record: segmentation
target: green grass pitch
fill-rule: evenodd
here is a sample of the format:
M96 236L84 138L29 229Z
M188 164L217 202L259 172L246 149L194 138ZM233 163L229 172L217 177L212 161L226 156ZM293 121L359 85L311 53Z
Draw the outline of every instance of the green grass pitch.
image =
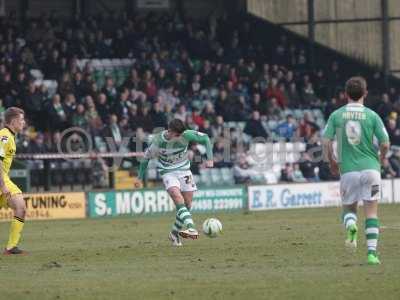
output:
M340 208L286 210L255 213L194 214L194 218L200 227L202 220L213 215L222 221L225 234L213 240L201 235L199 240L186 242L183 248L172 248L166 238L172 221L173 215L158 217L129 217L64 221L27 221L21 246L31 252L28 256L20 257L0 256L0 299L183 299L187 300L204 299L400 299L400 205L386 205L380 207L381 222L384 227L379 247L382 262L380 266L366 266L365 240L361 230L358 252L349 255L344 249L344 232L339 222ZM3 222L0 227L0 235L4 243L7 237L9 224ZM359 227L363 229L363 223L359 221Z

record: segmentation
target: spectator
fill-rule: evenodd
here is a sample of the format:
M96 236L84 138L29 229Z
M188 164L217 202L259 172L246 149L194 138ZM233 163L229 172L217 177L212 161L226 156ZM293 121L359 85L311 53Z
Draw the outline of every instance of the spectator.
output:
M48 151L48 150L44 142L44 137L41 133L37 134L35 138L30 140L27 150L28 153L47 153Z
M70 78L70 74L66 72L62 76L62 78L58 87L58 92L62 98L64 98L68 95L66 94L72 94L74 91L74 87L72 82Z
M214 136L213 135L212 129L209 121L206 119L205 121L204 119L203 125L198 129L202 132L206 134L210 137Z
M305 107L313 108L317 108L321 107L321 103L319 99L316 97L313 86L311 82L307 82L307 83L302 90L302 96Z
M161 109L161 106L159 102L155 102L153 105L153 108L151 112L150 113L150 117L151 117L154 128L166 128L167 126L167 121L166 117L164 113Z
M167 123L167 124L174 119L173 107L171 105L167 104L166 104L164 108L164 113Z
M233 168L234 177L236 185L237 184L242 184L250 182L252 176L255 172L250 169L250 166L247 161L245 156L244 155L240 155L238 160L235 164Z
M198 109L194 109L192 115L193 122L200 128L202 128L204 125L204 120L200 113L200 110Z
M73 126L79 127L85 129L86 129L88 125L88 121L86 113L85 106L82 104L78 104L77 107L76 112L73 114L71 122Z
M395 172L396 172L396 177L400 177L400 148L398 147L394 147L392 155L389 158L389 160L390 164Z
M150 114L149 115L149 110L148 106L144 106L141 111L141 115L140 113L138 119L138 124L141 124L141 128L146 132L152 132L153 128L154 128L153 121L153 120Z
M192 115L187 115L185 122L187 126L188 129L197 130L199 130L199 128L197 124L193 121Z
M82 73L78 71L78 72L75 73L73 83L73 90L75 95L77 99L81 99L84 98L85 94L85 88L83 80Z
M294 136L296 132L297 126L296 128L295 120L293 116L294 115L288 115L286 121L278 125L276 129L275 130L277 134L281 137L286 139L287 141L291 140Z
M201 88L201 76L199 74L195 74L193 80L191 84L191 89L190 91L191 95L199 96Z
M112 44L113 48L113 53L114 53L116 57L121 58L127 57L129 50L129 48L127 40L124 35L124 33L122 29L117 29L115 39Z
M397 126L396 118L390 118L387 123L387 129L389 136L390 140L393 146L394 145L399 146L400 144L400 130Z
M269 99L274 98L276 98L278 104L280 108L285 108L287 100L285 99L284 95L278 86L278 82L277 78L272 78L269 86L266 93L266 97Z
M214 156L214 167L216 168L220 168L231 167L231 162L229 157L226 157L226 144L224 144L230 141L226 141L222 138L220 138L215 142L213 150Z
M2 79L0 83L0 94L3 99L4 97L4 103L6 107L14 105L15 92L13 92L13 84L11 80L11 74L7 72L2 76Z
M14 101L16 102L17 106L22 106L22 97L23 97L25 93L27 81L25 72L21 72L17 74L17 79L12 85L11 93L14 97Z
M213 124L211 129L213 134L211 135L214 137L220 137L224 135L224 120L222 116L217 116L216 118L216 122Z
M315 163L313 163L311 158L309 154L307 152L303 152L302 155L301 162L299 163L299 167L304 177L307 181L315 181L316 179L315 166L316 168Z
M293 182L297 182L301 183L303 182L307 182L307 180L303 175L302 171L301 171L299 163L295 163L294 165L293 163L293 171L292 176Z
M119 147L119 146L122 142L124 135L123 137L123 132L121 128L118 123L118 116L115 114L111 114L109 118L109 120L108 125L104 128L103 133L103 137L106 142L107 142L107 146L109 147L108 151L117 151L118 148L112 149L111 150L110 146L112 147L108 142L110 138L113 140L115 146Z
M267 115L269 119L273 119L275 120L280 119L281 109L276 98L275 99L274 97L269 100L267 111Z
M318 163L318 170L319 168L318 176L320 180L325 181L329 181L338 180L339 178L332 175L330 169L329 163L326 162L322 160L321 159Z
M51 79L54 80L58 79L62 72L60 61L59 52L58 50L54 49L51 54L51 55L43 66L44 73L47 79Z
M95 105L99 115L103 123L106 123L108 118L111 113L111 107L107 100L107 98L106 94L102 93L100 93L97 98L97 100L96 105Z
M102 126L101 118L100 117L97 110L92 97L90 96L86 96L85 101L86 106L85 117L88 122L89 126L93 129L100 129Z
M381 101L378 105L376 112L380 115L382 119L386 120L389 115L393 110L393 106L391 102L390 101L388 94L384 93L382 96Z
M260 138L260 137L264 138L268 138L268 135L260 120L260 115L258 111L253 111L252 116L252 118L246 122L246 124L244 128L244 132L254 138Z
M132 102L129 100L129 96L130 94L128 90L129 89L124 88L121 92L119 96L119 100L117 101L113 107L113 109L115 113L119 118L126 117L128 116L130 106L132 106Z
M261 101L261 97L259 93L254 93L253 96L251 104L251 107L252 111L259 111L261 115L267 115L267 110L268 112L267 105L267 101Z
M331 114L332 113L338 108L337 99L335 98L331 98L331 99L327 105L326 106L324 112L324 116L326 120L328 119Z
M74 95L75 94L70 93L66 95L64 102L64 110L67 116L68 123L70 124L71 122L72 117L76 110L76 99Z
M129 77L126 79L122 86L122 87L127 88L130 90L139 90L139 85L141 80L139 76L138 71L134 68L132 69L131 69Z
M297 108L300 106L301 102L301 98L299 93L298 92L297 87L295 82L291 82L289 86L289 88L287 92L288 102L288 107L291 108Z
M144 131L143 128L139 127L135 130L134 137L135 138L131 139L130 147L131 151L136 152L144 152L146 148L147 150L148 145L146 141L146 136ZM136 159L135 164L138 164L138 159Z
M43 121L43 108L45 101L45 97L41 91L36 86L32 81L28 85L28 90L26 94L24 102L25 102L25 108L27 116L33 124L36 124L39 130L45 130L45 125Z
M87 94L88 95L92 97L93 99L97 99L97 98L100 93L98 86L96 82L91 82L89 85L89 90Z
M228 94L226 90L222 89L224 90L221 90L218 98L215 105L215 110L217 114L218 115L222 116L225 121L230 121L232 118L232 109L233 101L232 96L228 98Z
M167 105L174 107L180 103L180 99L179 98L180 94L179 90L175 90L172 85L169 85L164 89L159 90L158 95L160 102L164 107Z
M133 105L129 108L129 112L128 119L129 120L131 129L135 131L137 128L141 127L141 124L139 123L140 119L137 105Z
M118 124L123 137L131 137L133 134L133 132L130 127L129 121L127 117L122 117Z
M115 105L117 100L117 91L114 85L114 82L113 78L109 77L107 77L105 83L105 84L101 91L106 96L108 100L111 105ZM127 92L125 89L123 94Z
M47 111L49 118L48 128L50 128L53 130L63 130L68 127L67 126L67 115L61 102L61 99L59 94L55 94L52 99L52 101L50 105L47 110Z
M216 116L215 111L213 105L210 101L207 101L201 114L204 119L204 120L208 120L210 123L214 123Z
M154 99L157 94L157 87L155 81L152 76L152 74L150 70L147 70L145 74L145 76L143 82L144 87L144 91L146 94L150 99Z
M5 108L3 104L3 100L0 98L0 122L3 122L4 118L4 116Z
M186 106L184 105L180 105L177 112L174 114L174 118L178 119L184 122L185 121L188 114L188 112L186 110Z
M292 182L293 180L293 167L290 163L286 163L284 168L281 171L281 176L280 180L286 182Z
M309 112L305 112L302 120L300 121L298 129L299 133L298 133L300 137L304 138L306 142L307 141L313 136L313 134L320 130L319 126L314 122Z

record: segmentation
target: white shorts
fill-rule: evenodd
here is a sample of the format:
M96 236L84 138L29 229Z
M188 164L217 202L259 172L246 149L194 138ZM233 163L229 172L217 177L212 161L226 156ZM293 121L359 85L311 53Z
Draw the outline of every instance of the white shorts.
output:
M376 170L362 170L364 171L346 173L341 176L340 183L340 189L342 201L343 204L348 205L352 204L359 201L376 201L380 199L381 195L381 174Z
M190 170L186 170L188 171L176 171L168 173L162 175L162 179L166 189L167 190L172 187L177 187L183 192L187 192L196 191L197 187L194 181L193 176Z

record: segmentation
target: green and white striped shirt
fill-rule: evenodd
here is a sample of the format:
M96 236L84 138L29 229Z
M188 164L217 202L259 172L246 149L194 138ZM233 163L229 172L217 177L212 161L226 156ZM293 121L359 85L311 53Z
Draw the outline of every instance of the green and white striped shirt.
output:
M163 175L169 172L186 170L190 170L190 162L188 158L188 146L190 142L196 142L202 144L206 147L207 157L208 160L212 160L212 149L210 139L206 134L192 130L187 130L179 137L175 139L167 139L166 136L167 131L166 130L159 133L153 137L151 144L147 150L145 151L144 160L141 164L139 172L139 177L143 179L145 170L150 159L157 159L157 170Z

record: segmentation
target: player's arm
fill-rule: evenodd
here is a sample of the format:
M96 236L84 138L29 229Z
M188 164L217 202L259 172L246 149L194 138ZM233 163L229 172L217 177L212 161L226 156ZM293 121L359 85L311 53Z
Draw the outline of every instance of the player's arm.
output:
M375 123L374 134L378 140L380 147L380 161L383 162L390 148L390 143L389 136L383 122L381 118L376 113L375 118Z
M141 160L140 162L138 175L139 179L143 181L145 178L146 171L149 163L150 159L155 158L157 155L157 150L154 144L151 144L147 149L144 154L144 156Z
M332 114L329 118L323 134L323 150L324 160L328 162L329 162L330 168L333 175L335 176L339 175L339 167L334 154L333 143L336 133L335 121L334 114Z
M380 144L380 158L381 164L385 158L390 148L390 144L388 143L382 143L384 144Z
M3 161L5 154L4 146L5 146L4 142L0 142L1 143L3 143L0 146L0 190L3 196L8 200L10 197L10 192L6 186L5 183L4 178L3 165Z
M191 142L195 142L204 145L206 148L206 153L207 159L206 166L210 168L214 167L213 166L213 154L212 147L210 139L207 134L203 133L193 130L187 130L183 133L183 137L188 141Z
M145 178L145 174L148 166L149 160L143 158L140 163L139 168L138 175L139 179L143 181Z

